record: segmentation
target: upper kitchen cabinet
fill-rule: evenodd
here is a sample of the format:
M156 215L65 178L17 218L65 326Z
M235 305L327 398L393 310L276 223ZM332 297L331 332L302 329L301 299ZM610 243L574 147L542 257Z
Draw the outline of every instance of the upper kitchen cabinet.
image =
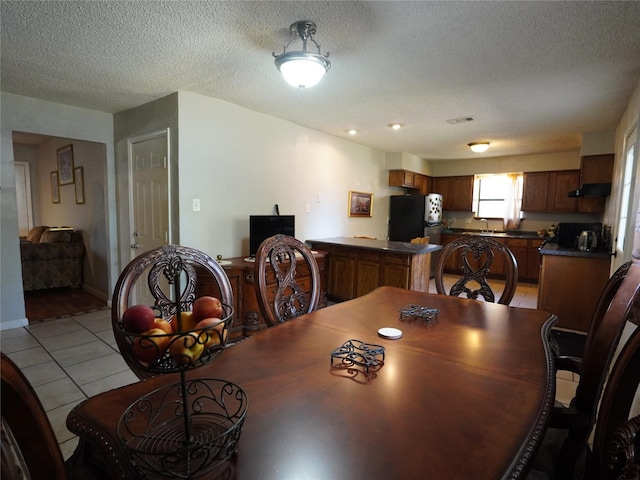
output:
M524 183L523 188L522 211L543 212L574 212L578 211L578 202L576 198L572 198L568 196L569 191L577 189L579 185L580 175L580 170L567 170L563 171L533 172L524 173Z
M432 192L443 195L443 210L456 211L472 211L474 177L471 175L468 176L433 177L432 181L433 183Z
M389 186L400 187L418 190L420 194L426 195L430 191L431 183L430 177L415 172L404 170L389 170Z
M581 157L580 185L589 184L611 183L612 179L614 162L614 154L605 154L603 155L593 155ZM582 197L578 199L578 208L580 212L591 213L605 212L606 202L606 197Z

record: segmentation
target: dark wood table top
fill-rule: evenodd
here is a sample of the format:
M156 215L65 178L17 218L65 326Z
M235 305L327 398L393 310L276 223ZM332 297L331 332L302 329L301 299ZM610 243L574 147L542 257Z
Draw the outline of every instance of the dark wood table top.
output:
M549 411L555 395L555 375L547 336L556 317L543 311L511 307L382 286L368 295L320 310L268 330L231 347L212 363L188 373L188 377L219 378L236 383L246 392L250 404L233 466L233 479L311 478L326 479L388 478L491 479L524 477L546 428ZM133 478L116 435L116 425L123 411L138 398L161 385L176 381L176 375L167 375L109 391L86 400L71 412L67 422L69 429L80 436L79 454L86 442L109 463L114 478ZM366 376L361 368L351 373L342 368L331 368L330 353L349 338L386 347L384 366ZM399 309L411 303L440 309L436 321L400 320ZM376 333L382 326L402 329L403 337L397 340L385 340Z

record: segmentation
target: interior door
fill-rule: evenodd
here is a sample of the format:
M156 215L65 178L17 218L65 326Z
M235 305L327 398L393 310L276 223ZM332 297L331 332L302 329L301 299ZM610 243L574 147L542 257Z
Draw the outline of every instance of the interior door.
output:
M131 260L137 256L171 242L169 191L169 157L168 153L169 131L164 130L144 136L135 138L130 140L129 158L130 172L130 202ZM134 289L132 302L137 304L153 305L154 301L147 288ZM146 287L146 281L141 285Z

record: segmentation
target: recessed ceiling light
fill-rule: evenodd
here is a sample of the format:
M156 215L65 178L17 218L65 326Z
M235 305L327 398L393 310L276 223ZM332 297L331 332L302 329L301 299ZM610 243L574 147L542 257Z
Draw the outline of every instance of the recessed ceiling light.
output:
M401 129L404 125L400 123L390 123L392 124L388 124L388 127L393 128L391 129L397 130Z
M358 133L357 130L353 129L349 129L345 130L346 134L347 132L348 134L353 136L357 134Z
M478 153L482 153L486 151L489 147L490 143L488 142L473 142L468 144L468 145L473 152Z

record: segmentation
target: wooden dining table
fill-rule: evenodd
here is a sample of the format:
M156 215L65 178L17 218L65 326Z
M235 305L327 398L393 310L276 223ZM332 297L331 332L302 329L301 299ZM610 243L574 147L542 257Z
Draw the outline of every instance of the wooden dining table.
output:
M188 372L187 378L219 378L238 384L248 396L248 409L239 442L225 478L246 479L478 479L524 478L544 435L555 394L555 375L548 335L557 318L547 312L381 286L365 296L324 308L267 330L226 349L214 362ZM91 397L74 408L67 418L67 427L80 437L75 459L101 462L113 478L131 479L136 477L116 433L116 425L127 407L149 391L176 380L176 374L158 376ZM384 347L384 360L378 367L369 369L356 365L349 369L339 361L331 362L331 352L350 339ZM400 310L408 305L417 305L439 310L434 318L400 316ZM403 337L393 340L380 337L377 330L386 327L400 329Z

